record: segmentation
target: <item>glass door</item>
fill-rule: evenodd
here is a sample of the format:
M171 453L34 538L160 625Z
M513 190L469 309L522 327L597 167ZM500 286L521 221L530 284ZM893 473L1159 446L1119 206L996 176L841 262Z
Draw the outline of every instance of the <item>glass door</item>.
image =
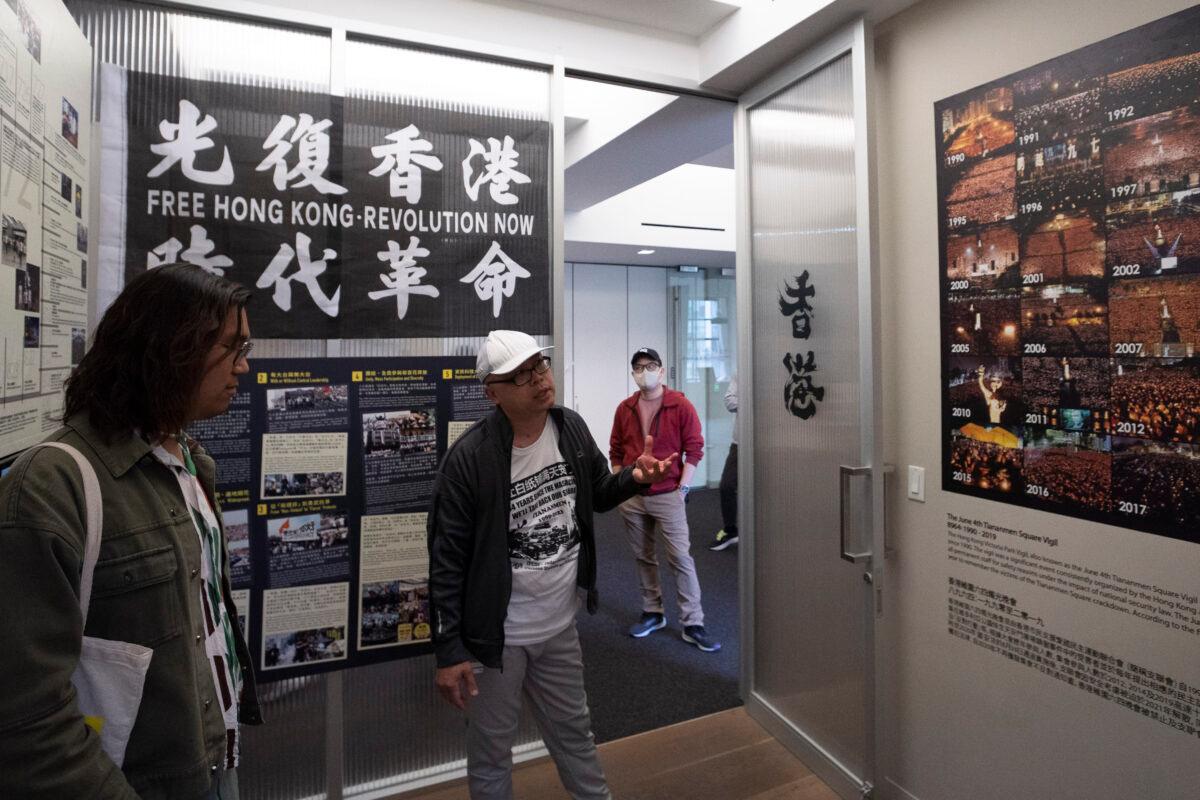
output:
M866 91L867 35L861 22L744 96L739 111L740 228L738 282L743 323L742 378L742 435L742 518L753 522L748 535L743 527L744 687L748 709L843 797L865 797L873 792L875 741L874 620L881 603L882 553L882 466L877 455L879 417L876 350L876 285L872 262Z

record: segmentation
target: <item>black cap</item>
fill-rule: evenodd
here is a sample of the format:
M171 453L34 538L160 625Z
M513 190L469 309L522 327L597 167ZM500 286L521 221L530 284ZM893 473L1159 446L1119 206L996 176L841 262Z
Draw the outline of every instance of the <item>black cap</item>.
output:
M657 351L649 347L642 347L635 351L631 359L631 366L636 365L637 360L642 357L649 358L661 366L662 361Z

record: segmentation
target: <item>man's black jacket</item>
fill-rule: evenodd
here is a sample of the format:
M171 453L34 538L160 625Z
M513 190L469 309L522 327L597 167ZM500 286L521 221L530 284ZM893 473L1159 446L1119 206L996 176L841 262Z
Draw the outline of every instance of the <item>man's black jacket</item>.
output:
M437 476L427 523L430 571L429 587L437 665L442 668L474 659L491 668L500 668L504 640L504 625L512 584L508 539L513 433L509 420L496 408L462 435L448 451ZM607 511L636 494L642 487L633 480L631 467L613 475L581 417L574 412L557 406L550 409L550 417L559 429L559 450L576 481L575 517L581 538L577 584L586 591L588 612L594 614L597 604L593 510Z

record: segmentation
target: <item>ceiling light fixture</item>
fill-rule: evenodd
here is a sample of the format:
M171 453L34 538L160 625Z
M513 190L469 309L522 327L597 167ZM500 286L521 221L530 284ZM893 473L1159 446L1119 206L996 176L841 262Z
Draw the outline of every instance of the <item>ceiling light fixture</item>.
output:
M642 249L636 252L639 255L649 255L655 253L655 249Z

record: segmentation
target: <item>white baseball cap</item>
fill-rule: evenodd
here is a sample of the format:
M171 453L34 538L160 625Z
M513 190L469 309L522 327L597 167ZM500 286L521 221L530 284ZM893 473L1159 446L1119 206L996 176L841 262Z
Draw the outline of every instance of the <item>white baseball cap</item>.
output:
M495 330L490 332L478 351L476 371L478 380L483 381L491 374L504 374L514 371L525 361L535 354L553 349L553 346L540 346L533 337L520 331L502 330Z

